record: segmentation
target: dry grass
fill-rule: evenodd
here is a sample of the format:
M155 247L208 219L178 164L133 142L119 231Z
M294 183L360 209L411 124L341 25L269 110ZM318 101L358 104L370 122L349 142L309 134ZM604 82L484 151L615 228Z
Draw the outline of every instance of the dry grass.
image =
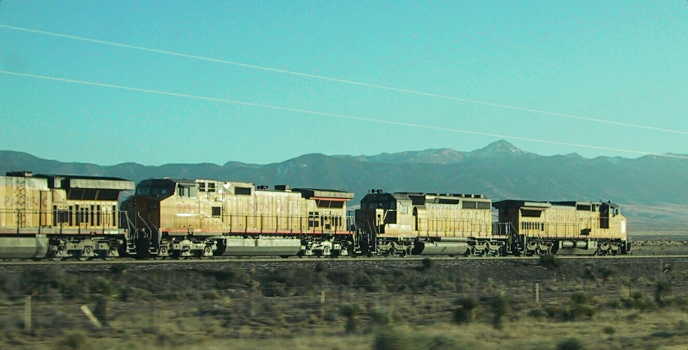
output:
M426 348L437 350L462 349L555 349L563 339L578 338L586 349L659 349L688 343L688 292L685 288L688 276L685 266L677 263L666 273L658 274L657 261L647 266L638 263L619 265L613 261L582 265L578 262L558 261L554 264L489 261L481 264L480 276L459 270L453 264L399 268L372 268L359 271L338 270L321 266L256 272L239 269L196 271L136 273L127 269L102 273L84 283L77 274L58 270L0 276L0 349L241 349L348 349L399 350ZM20 296L28 291L34 292L33 331L29 334L22 330L23 305ZM460 297L476 300L470 321L457 324L453 322ZM109 328L94 330L78 308L85 303L107 320ZM535 307L533 295L533 281L539 281L543 305ZM500 326L494 321L497 312L503 315ZM320 291L326 291L325 304L320 303ZM500 295L503 303L494 304Z
M585 349L660 349L665 346L688 344L688 317L684 300L663 308L644 309L621 306L609 307L609 300L598 299L584 299L581 303L589 303L600 310L589 316L567 320L532 311L565 305L573 301L563 301L538 308L516 304L505 316L501 329L493 328L489 305L481 305L477 309L475 321L458 325L452 322L451 302L433 304L433 296L415 297L417 305L406 306L410 298L398 298L389 296L386 310L376 305L367 310L364 305L355 317L359 325L355 333L347 335L347 319L341 316L321 315L313 308L304 313L294 307L276 312L281 316L270 319L269 314L241 315L238 322L227 322L228 314L211 315L206 308L195 303L164 302L125 312L116 312L107 330L95 330L83 320L73 320L80 316L69 312L72 307L68 305L60 306L64 311L49 320L53 323L38 322L36 331L30 335L20 329L21 324L4 324L0 348L25 349L190 349L295 349L347 349L400 350L421 348L434 344L434 350L465 349L487 350L496 349L553 349L564 339L575 338L581 341ZM388 347L375 346L378 334L387 334ZM72 326L60 328L60 320L65 316ZM173 311L181 307L190 308L194 311ZM263 300L263 302L285 302L274 300Z

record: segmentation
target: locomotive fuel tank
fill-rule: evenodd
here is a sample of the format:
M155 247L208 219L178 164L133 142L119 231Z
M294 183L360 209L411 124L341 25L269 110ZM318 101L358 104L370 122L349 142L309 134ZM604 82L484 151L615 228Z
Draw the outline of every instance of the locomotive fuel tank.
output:
M36 236L0 237L0 258L21 259L26 259L41 258L47 255L49 247L49 241L47 235L34 235Z
M463 241L449 241L451 242L439 241L434 242L426 241L418 241L414 244L413 253L415 255L447 255L452 256L465 255L469 252L470 246L467 239Z
M302 248L302 244L299 240L274 238L270 239L266 238L259 239L253 238L228 238L224 240L224 248L220 248L222 251L221 255L230 256L293 256L298 255Z

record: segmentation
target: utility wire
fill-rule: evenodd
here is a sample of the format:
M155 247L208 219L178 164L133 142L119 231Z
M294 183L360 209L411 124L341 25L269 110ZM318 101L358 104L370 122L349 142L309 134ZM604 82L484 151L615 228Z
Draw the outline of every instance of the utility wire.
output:
M670 158L681 159L688 159L688 156L669 154L665 154L635 150L585 144L581 144L534 138L519 136L514 136L503 134L437 126L423 124L395 121L363 116L318 111L306 109L236 100L159 90L139 88L100 82L80 80L36 74L16 72L5 70L0 70L0 74L19 77L55 81L88 86L93 86L151 94L185 98L226 104L239 105L318 116L323 117L342 119L361 121L381 124L410 127L457 133L531 142L591 149Z
M252 64L184 53L175 51L151 48L119 42L103 40L80 36L4 24L0 24L0 28L73 40L142 51L165 55L236 66L244 68L271 72L350 85L390 91L406 94L444 99L456 102L480 105L502 109L546 115L552 117L571 119L618 126L648 130L659 132L683 135L688 135L688 130L679 130L625 122L605 119L575 114L549 111L540 109L467 98L453 96L412 89L400 88L392 86L338 78L329 76L313 74L266 66Z

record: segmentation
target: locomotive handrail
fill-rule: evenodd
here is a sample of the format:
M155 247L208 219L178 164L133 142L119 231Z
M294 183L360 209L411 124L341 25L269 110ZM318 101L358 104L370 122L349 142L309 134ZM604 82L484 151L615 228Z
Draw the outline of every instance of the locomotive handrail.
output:
M141 222L147 227L145 228L149 230L149 234L154 234L152 233L157 231L158 230L153 230L154 226L150 225L141 215L140 212L137 211L136 213Z

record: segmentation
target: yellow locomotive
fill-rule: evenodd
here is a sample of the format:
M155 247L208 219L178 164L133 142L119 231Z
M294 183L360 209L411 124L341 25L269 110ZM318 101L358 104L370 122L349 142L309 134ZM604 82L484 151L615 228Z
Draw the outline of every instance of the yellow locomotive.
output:
M281 256L302 255L347 255L352 248L352 232L347 228L346 203L354 197L352 193L336 190L305 188L291 188L285 185L279 185L271 189L245 182L222 181L207 179L186 180L165 178L144 180L137 186L135 195L128 200L127 207L139 230L134 234L139 255L170 256L255 255L277 255Z
M630 244L628 239L626 218L621 214L619 206L610 202L587 202L565 201L555 202L512 200L494 202L494 207L499 210L499 222L506 223L514 238L510 248L515 254L538 255L545 255L558 253L608 255L624 254L630 252Z
M10 172L5 176L0 176L0 258L39 258L43 257L68 258L115 257L125 252L125 246L126 224L122 224L118 202L119 195L123 191L133 190L134 186L133 182L119 178L63 175L35 175L30 172Z
M494 233L491 211L491 201L482 195L470 194L446 194L411 192L386 193L380 190L374 190L361 200L361 207L356 213L356 225L363 234L360 239L363 251L373 254L403 255L410 254L435 255L500 255L506 253L506 237Z

